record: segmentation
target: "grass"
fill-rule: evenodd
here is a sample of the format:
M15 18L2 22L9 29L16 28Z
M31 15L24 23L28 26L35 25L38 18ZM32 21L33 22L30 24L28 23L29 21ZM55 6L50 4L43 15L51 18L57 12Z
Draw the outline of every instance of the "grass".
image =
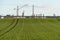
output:
M23 18L19 18L21 19L0 19L0 40L60 40L60 19L53 18L55 19L51 18L47 18L45 19L37 18L38 19L32 18L27 18L29 19L25 18L27 19Z

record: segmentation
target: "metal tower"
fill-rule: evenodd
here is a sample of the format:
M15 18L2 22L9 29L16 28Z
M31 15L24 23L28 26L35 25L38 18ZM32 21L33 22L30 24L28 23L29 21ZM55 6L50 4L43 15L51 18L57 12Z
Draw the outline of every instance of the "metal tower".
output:
M19 6L17 6L17 16L19 16Z
M34 11L34 5L32 5L32 16L34 17L35 16Z

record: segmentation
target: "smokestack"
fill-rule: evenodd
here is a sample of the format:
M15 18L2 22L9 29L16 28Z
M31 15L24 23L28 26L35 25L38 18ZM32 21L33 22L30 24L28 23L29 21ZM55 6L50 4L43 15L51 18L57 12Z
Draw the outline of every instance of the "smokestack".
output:
M23 10L22 17L24 17L24 12Z

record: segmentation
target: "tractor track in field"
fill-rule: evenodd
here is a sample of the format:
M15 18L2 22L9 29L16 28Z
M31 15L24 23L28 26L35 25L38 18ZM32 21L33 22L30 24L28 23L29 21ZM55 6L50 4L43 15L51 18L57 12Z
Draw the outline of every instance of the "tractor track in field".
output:
M2 30L4 30L10 27L15 21L15 19L13 19L13 20L7 27Z
M27 35L28 35L28 40L32 40L31 39L29 31Z
M7 33L13 29L14 29L17 24L19 19L17 19L15 24L13 25L15 26L13 26L8 30L0 35L0 38ZM10 25L8 26L11 26L14 22Z

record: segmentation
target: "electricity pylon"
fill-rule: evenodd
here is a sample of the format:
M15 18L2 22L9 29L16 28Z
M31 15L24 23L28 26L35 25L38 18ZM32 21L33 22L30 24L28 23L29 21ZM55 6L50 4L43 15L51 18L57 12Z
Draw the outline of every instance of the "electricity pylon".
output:
M28 5L29 4L26 4L24 5L19 8L19 6L16 6L18 7L13 10L17 9L16 10L16 15L18 18L19 14L19 10Z
M32 17L35 17L34 10L34 3L32 6Z
M19 16L19 6L17 6L17 16Z

